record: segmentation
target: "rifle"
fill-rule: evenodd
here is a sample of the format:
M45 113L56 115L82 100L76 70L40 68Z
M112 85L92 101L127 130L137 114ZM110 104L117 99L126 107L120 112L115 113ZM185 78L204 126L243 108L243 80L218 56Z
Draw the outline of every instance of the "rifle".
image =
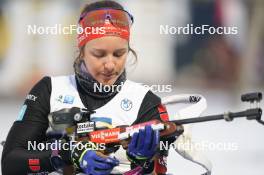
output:
M89 121L90 115L94 112L78 108L64 109L57 112L51 113L50 118L51 123L55 130L61 130L54 126L61 126L65 127L65 124L69 126L66 130L67 133L74 133L75 140L79 141L83 140L87 140L94 143L102 143L106 144L106 147L112 148L118 145L122 145L126 149L132 135L136 132L143 128L147 125L151 125L154 130L160 130L160 139L165 139L173 137L177 137L183 133L183 129L182 125L196 123L213 121L218 120L224 120L230 122L234 120L232 119L245 117L249 120L255 120L264 126L264 122L261 118L262 114L262 110L259 106L260 101L262 100L262 92L255 92L241 95L241 102L249 102L254 107L242 111L236 112L226 112L222 114L212 115L175 120L169 121L165 121L153 120L146 122L130 126L119 126L115 128L108 129L104 129L91 131L86 133L76 134L76 127L72 129L72 126L76 126L79 123L83 123ZM172 98L164 104L172 104L177 100L174 98ZM104 153L108 154L109 153L116 149L106 149Z
M200 116L201 111L206 108L206 100L204 105L196 106L196 109L190 112L190 107L180 114L182 114L187 117L187 115L193 116L190 118L187 118L175 120L164 121L154 120L130 126L119 126L115 128L109 129L96 130L92 131L96 129L95 125L91 132L76 134L76 132L78 123L82 123L89 122L90 116L93 112L87 110L74 107L70 109L63 109L50 114L49 117L51 128L56 131L61 131L64 127L64 132L66 136L71 135L71 139L78 141L85 140L95 143L102 143L106 144L106 149L97 153L100 154L107 155L111 153L116 151L121 144L126 150L131 137L134 133L139 131L139 129L143 128L147 125L151 125L154 130L159 130L161 140L165 140L172 137L177 137L183 133L183 129L182 125L196 123L213 121L220 120L224 120L228 122L234 121L232 119L245 117L249 120L255 120L264 126L264 122L261 118L262 114L262 110L259 105L262 98L262 92L254 92L241 95L241 102L250 102L250 108L237 112L226 112L222 114L204 116ZM176 96L170 96L161 102L164 105L175 104L175 103L184 101L182 97ZM65 175L74 174L74 170L73 166L69 166L64 168L63 174ZM190 102L195 102L202 101L201 97L197 96L190 96ZM208 174L210 174L211 169L198 162L196 162L206 168ZM192 117L194 116L199 116L197 117ZM196 115L193 115L194 112Z
M262 114L262 110L259 105L262 98L262 93L258 92L253 93L248 93L241 96L241 102L250 102L250 108L237 112L226 112L222 114L195 117L175 120L165 121L154 120L147 122L134 125L130 126L120 126L115 128L109 129L105 129L92 131L86 133L76 134L76 127L79 123L88 122L93 111L89 111L85 109L82 109L75 107L68 109L64 109L49 114L50 125L53 130L50 136L51 137L59 139L67 137L67 140L74 140L78 141L83 140L87 140L96 143L104 143L111 148L121 145L126 148L129 142L130 138L134 132L138 132L139 129L143 128L147 125L151 125L154 130L159 130L161 139L166 139L172 137L176 137L180 135L183 131L182 125L194 123L206 122L220 120L224 120L230 122L234 120L232 119L245 117L249 120L255 120L264 126L264 122L261 118ZM182 100L174 96L170 96L167 100L163 101L163 105L173 104ZM74 170L73 166L64 167L63 174L66 175L74 174ZM116 149L107 149L103 154L108 154L114 151ZM190 101L199 101L201 98L190 98ZM4 146L4 141L0 143ZM204 106L200 106L200 108L204 108Z
M259 105L259 104L262 99L262 92L255 92L241 95L241 102L248 102L251 104L251 108L242 111L236 112L226 112L222 114L212 115L176 120L164 122L158 120L154 120L147 122L131 126L120 126L116 128L110 129L106 129L95 131L90 132L86 135L81 138L76 139L79 140L87 139L95 143L102 143L118 145L126 143L131 135L147 125L151 125L154 130L159 130L161 138L164 137L169 137L173 136L178 135L182 132L182 127L176 127L182 125L196 123L213 121L218 120L224 120L230 123L235 118L240 118L245 117L249 120L255 120L264 126L264 122L261 118L262 114L262 110ZM54 131L51 137L54 137L54 132L58 134L57 138L60 138L68 134L72 134L74 131L74 127L77 123L82 122L88 121L93 111L89 111L75 107L68 109L63 109L59 111L54 112L49 115L49 119L51 127ZM168 101L166 101L165 105L175 103L175 98L172 98ZM1 145L4 145L5 141L1 141ZM66 129L66 132L61 133ZM252 108L253 104L255 106Z

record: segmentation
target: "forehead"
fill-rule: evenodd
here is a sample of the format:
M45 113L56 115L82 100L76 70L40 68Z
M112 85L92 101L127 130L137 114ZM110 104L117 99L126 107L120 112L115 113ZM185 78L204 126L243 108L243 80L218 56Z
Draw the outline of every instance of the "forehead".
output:
M98 38L90 41L86 43L85 48L90 49L99 49L110 50L114 50L123 48L127 48L128 46L128 41L122 38L114 36L106 36L104 37Z

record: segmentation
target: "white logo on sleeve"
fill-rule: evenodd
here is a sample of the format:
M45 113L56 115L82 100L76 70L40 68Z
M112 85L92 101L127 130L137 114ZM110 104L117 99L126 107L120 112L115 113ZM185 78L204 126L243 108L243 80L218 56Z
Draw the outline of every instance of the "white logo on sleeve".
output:
M126 98L122 100L121 103L121 108L126 111L129 111L132 107L133 106L132 101Z
M27 100L36 101L37 97L34 95L30 94L29 93L26 97Z

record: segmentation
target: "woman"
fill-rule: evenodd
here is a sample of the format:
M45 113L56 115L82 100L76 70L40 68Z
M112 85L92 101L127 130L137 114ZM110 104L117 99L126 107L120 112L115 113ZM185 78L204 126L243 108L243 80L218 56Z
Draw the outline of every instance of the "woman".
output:
M159 173L165 173L166 167L158 164L159 161L153 161L159 141L159 133L152 130L149 126L137 133L133 135L132 140L127 150L120 149L115 153L115 157L106 155L101 156L97 151L86 149L61 150L32 151L27 149L28 141L46 142L47 138L46 133L49 126L49 122L48 117L49 113L58 111L65 108L77 107L95 111L95 113L90 116L93 121L105 123L114 127L121 125L129 125L144 122L153 119L157 119L161 120L161 112L164 119L167 117L166 111L161 104L161 100L148 89L144 87L126 79L125 62L130 51L136 56L135 52L130 48L129 43L130 28L133 22L133 17L118 3L111 1L100 1L85 6L80 16L79 25L84 29L78 36L78 42L80 53L74 64L74 68L75 74L70 76L50 77L45 77L34 86L27 97L22 108L17 121L15 121L8 135L4 148L2 158L2 175L46 174L74 164L76 172L81 172L87 174L99 175L104 174L122 174L128 171L131 174L135 174L139 171L144 174ZM106 92L98 90L99 85L105 86L118 87ZM133 173L128 170L135 168ZM84 144L82 141L77 144ZM54 157L59 158L54 160Z

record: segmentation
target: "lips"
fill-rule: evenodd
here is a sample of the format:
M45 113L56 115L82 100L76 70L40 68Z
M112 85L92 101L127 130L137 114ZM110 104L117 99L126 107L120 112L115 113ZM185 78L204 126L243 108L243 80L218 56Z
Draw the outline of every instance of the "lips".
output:
M103 79L111 79L115 77L117 75L113 73L114 74L103 74L101 75L105 78Z

